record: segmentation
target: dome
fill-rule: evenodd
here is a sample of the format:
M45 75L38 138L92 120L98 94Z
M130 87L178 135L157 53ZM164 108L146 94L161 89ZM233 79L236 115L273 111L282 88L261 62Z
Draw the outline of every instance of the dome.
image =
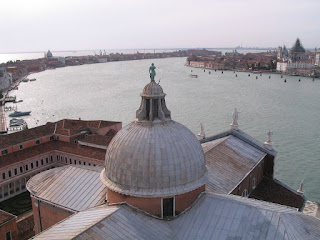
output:
M141 95L142 96L150 97L161 96L165 96L165 95L161 86L158 84L154 82L151 82L145 86Z
M298 38L295 43L290 50L291 53L305 53L305 50L301 43L300 39Z
M145 197L161 197L175 195L192 191L206 183L206 168L204 154L200 143L195 135L187 128L181 124L171 120L165 121L157 121L156 123L134 122L124 127L113 139L108 147L105 160L105 169L101 175L101 179L108 188L119 193L132 196Z

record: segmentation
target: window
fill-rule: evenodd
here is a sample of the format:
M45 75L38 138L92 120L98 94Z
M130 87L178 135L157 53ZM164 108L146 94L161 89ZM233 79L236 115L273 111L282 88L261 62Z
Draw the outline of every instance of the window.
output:
M21 145L19 147L21 151L23 149L23 145Z
M20 173L23 173L23 167L21 165L20 169Z
M36 162L36 167L40 166L39 165L39 162L37 160Z
M83 165L86 165L86 162L83 162Z
M61 162L63 160L63 156L60 156Z
M91 163L88 163L89 166L91 166Z
M67 157L65 157L65 161L67 164Z
M72 161L70 157L70 164L72 164Z
M248 190L246 189L244 189L242 193L242 197L248 197Z
M25 165L25 170L28 171L28 165Z
M53 162L53 156L50 156L51 162Z
M54 140L54 137L52 136L50 136L50 141Z
M163 218L169 218L174 216L174 198L163 198L162 200L162 204L163 210L162 208L163 214Z
M34 166L33 165L33 161L31 164L31 168L32 170Z
M59 159L59 156L56 156L58 162Z
M96 165L97 164L93 164L94 168Z
M36 140L36 144L39 145L40 144L40 140Z
M74 164L76 165L76 160L74 160Z
M4 155L8 154L8 151L6 150L2 150L2 155Z
M5 173L2 173L2 179L6 179L6 177Z
M56 139L59 140L59 136L57 136Z
M45 164L44 163L43 159L41 159L41 165Z
M74 143L77 143L77 140L74 140Z
M254 177L252 180L252 189L255 189L256 187L256 179Z
M47 165L49 161L47 157L46 160Z
M10 169L8 172L8 177L11 177L12 176L11 171Z
M18 173L17 169L15 167L14 172L14 174L17 175Z
M6 240L12 240L12 238L11 231L7 232L6 233Z
M79 165L81 165L81 161L79 161Z

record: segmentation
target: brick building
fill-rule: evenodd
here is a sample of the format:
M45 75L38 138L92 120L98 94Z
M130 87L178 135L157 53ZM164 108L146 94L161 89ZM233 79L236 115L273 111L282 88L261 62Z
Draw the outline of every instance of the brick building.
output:
M18 230L16 220L16 216L13 215L4 211L0 210L0 240L6 240L17 239L18 235Z
M108 144L117 131L121 129L122 125L120 122L98 121L89 121L64 119L57 122L48 123L45 125L6 135L0 135L0 174L1 179L0 186L0 201L3 201L21 193L26 191L25 186L28 179L38 173L51 168L68 164L94 166L98 165L102 166L104 161L105 149Z

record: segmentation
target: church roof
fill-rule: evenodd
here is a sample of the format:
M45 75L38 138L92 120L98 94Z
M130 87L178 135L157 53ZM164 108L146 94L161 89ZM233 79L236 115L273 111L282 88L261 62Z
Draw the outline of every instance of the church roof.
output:
M232 135L237 138L247 143L257 149L265 153L266 153L276 157L277 153L275 150L268 148L261 142L249 135L241 130L237 129L231 129L229 130L210 137L206 137L205 139L201 139L200 142L201 144L206 143L211 141L216 140Z
M181 124L172 120L170 113L166 106L163 90L161 86L152 80L152 81L145 86L141 95L142 98L140 107L136 113L136 121L129 124L120 130L111 141L107 149L105 160L105 168L101 175L101 179L106 186L111 190L121 194L138 197L165 197L190 192L204 185L207 181L207 172L203 150L196 136L188 128Z
M67 166L51 169L38 174L30 179L27 184L27 188L30 193L37 198L51 203L72 211L80 211L100 205L105 202L106 194L107 190L100 180L99 176L102 168L96 167L75 166L67 165Z
M295 43L290 50L291 53L300 52L305 53L305 51L304 47L303 47L301 42L299 38L298 37Z
M122 194L133 196L143 196L154 197L175 195L191 191L205 184L207 180L206 173L205 158L200 144L196 136L187 128L181 124L171 120L149 124L134 122L126 126L118 132L109 145L106 153L105 170L101 175L102 181L112 190Z
M175 240L184 239L215 239L244 240L251 239L290 240L297 239L301 240L306 239L320 239L320 221L315 218L296 211L291 208L275 204L250 199L232 195L222 195L205 193L201 195L193 206L177 218L171 221L167 221L159 220L149 216L126 205L112 206L103 205L98 207L92 208L74 215L34 237L34 239L57 239L61 240L68 239L169 239Z
M225 137L204 143L202 145L205 155L208 171L208 181L206 185L206 190L211 192L229 194L243 179L266 155L266 153L256 148L242 140L232 135L230 135Z

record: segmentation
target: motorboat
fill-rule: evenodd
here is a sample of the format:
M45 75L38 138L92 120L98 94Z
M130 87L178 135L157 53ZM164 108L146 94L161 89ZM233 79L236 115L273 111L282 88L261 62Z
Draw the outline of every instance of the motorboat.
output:
M16 111L14 112L10 114L9 113L9 117L16 117L29 115L31 112L31 111L24 112L18 111Z
M198 78L198 75L192 74L188 75L192 78Z
M32 78L32 79L29 80L31 81L36 81L36 78Z
M10 125L8 126L13 127L17 127L22 125L26 123L23 119L20 119L14 118L10 120Z

